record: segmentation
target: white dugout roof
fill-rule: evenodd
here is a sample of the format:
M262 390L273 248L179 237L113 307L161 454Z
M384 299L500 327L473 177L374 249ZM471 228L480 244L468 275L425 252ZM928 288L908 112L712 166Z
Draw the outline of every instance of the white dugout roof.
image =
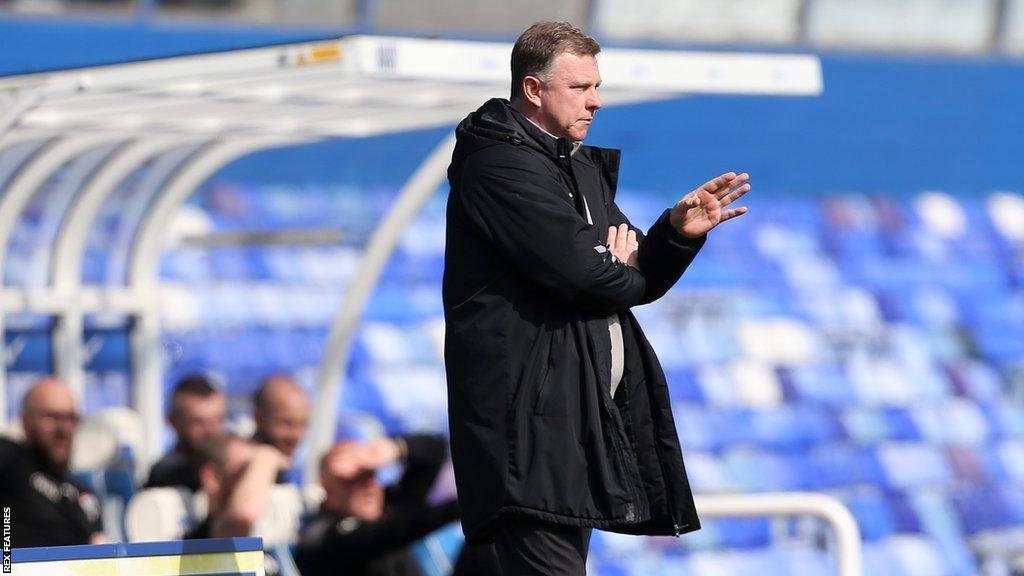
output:
M83 319L86 314L111 312L130 316L134 404L146 423L145 460L158 456L163 423L158 264L172 217L195 190L227 163L254 151L337 138L355 138L434 127L453 126L488 98L508 95L510 44L361 36L50 73L0 78L0 275L2 279L11 236L32 196L58 171L77 159L77 171L61 180L72 200L53 237L45 286L0 286L0 333L7 314L29 312L53 316L54 371L81 394L83 383ZM703 93L805 96L822 92L821 64L814 55L718 53L606 49L599 56L606 107ZM357 278L349 285L334 318L319 372L309 454L318 455L333 439L336 406L359 316L403 230L429 196L443 183L454 142L451 135L439 143L410 178L366 245ZM81 278L86 239L102 205L129 175L141 178L141 186L151 189L147 204L124 208L139 221L125 257L124 285L84 285ZM0 370L0 425L6 417L5 370Z

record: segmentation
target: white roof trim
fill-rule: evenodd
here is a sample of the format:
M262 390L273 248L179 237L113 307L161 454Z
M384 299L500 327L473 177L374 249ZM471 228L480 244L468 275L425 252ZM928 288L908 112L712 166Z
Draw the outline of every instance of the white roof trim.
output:
M363 136L454 124L488 98L508 94L510 44L368 36L353 36L338 39L5 78L0 80L0 94L28 103L8 122L10 135L22 131L121 130L140 133L187 134L205 136L260 135L313 137ZM603 78L602 95L607 104L632 103L694 93L813 95L823 90L819 59L807 55L722 53L607 49L599 55Z

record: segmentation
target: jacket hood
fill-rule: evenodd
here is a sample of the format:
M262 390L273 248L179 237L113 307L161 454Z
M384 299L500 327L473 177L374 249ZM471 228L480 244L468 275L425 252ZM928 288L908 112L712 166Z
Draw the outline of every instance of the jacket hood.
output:
M554 158L567 153L572 147L571 141L567 138L554 139L532 123L521 113L514 109L508 100L500 98L493 98L465 118L456 129L457 143L452 162L453 166L460 164L469 155L479 150L498 144L509 144L527 146Z

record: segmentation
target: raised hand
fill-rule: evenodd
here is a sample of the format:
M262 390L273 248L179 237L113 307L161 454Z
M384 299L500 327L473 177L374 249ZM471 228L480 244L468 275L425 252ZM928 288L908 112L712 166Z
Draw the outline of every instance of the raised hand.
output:
M335 453L329 469L332 474L343 479L350 480L365 473L375 471L380 468L397 461L400 457L400 450L394 440L387 438L382 438L365 443L351 442L342 444L334 449Z
M331 475L344 480L351 480L368 470L365 464L366 459L364 455L365 449L361 444L354 442L348 442L333 449L333 452L328 469Z
M630 266L637 267L637 254L639 245L635 231L630 229L624 222L617 228L613 226L609 227L607 244L610 251L620 260Z
M670 221L673 227L686 237L695 238L702 236L722 222L748 212L746 207L726 209L727 206L744 195L750 190L749 175L745 173L737 175L732 171L710 180L681 198L673 208L670 214Z
M380 438L364 444L364 464L369 468L377 469L395 462L399 460L401 455L401 451L396 440L389 438Z

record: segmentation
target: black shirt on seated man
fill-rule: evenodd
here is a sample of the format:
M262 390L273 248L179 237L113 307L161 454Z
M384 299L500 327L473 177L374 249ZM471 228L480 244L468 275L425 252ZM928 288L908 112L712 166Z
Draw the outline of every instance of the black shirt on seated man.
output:
M26 439L22 443L0 438L0 508L10 508L11 544L15 548L88 544L103 542L98 499L75 484L68 472L68 463L79 418L72 392L59 380L47 378L35 384L25 395L21 417Z
M327 495L319 513L302 529L295 557L297 565L304 576L334 575L342 572L354 576L417 576L422 573L408 545L458 518L459 510L454 500L437 505L427 504L426 497L446 457L446 443L443 438L431 436L407 436L395 439L381 439L367 443L347 442L337 444L321 459L321 481ZM395 486L385 489L376 479L376 471L386 465L403 461L406 467L402 478Z

